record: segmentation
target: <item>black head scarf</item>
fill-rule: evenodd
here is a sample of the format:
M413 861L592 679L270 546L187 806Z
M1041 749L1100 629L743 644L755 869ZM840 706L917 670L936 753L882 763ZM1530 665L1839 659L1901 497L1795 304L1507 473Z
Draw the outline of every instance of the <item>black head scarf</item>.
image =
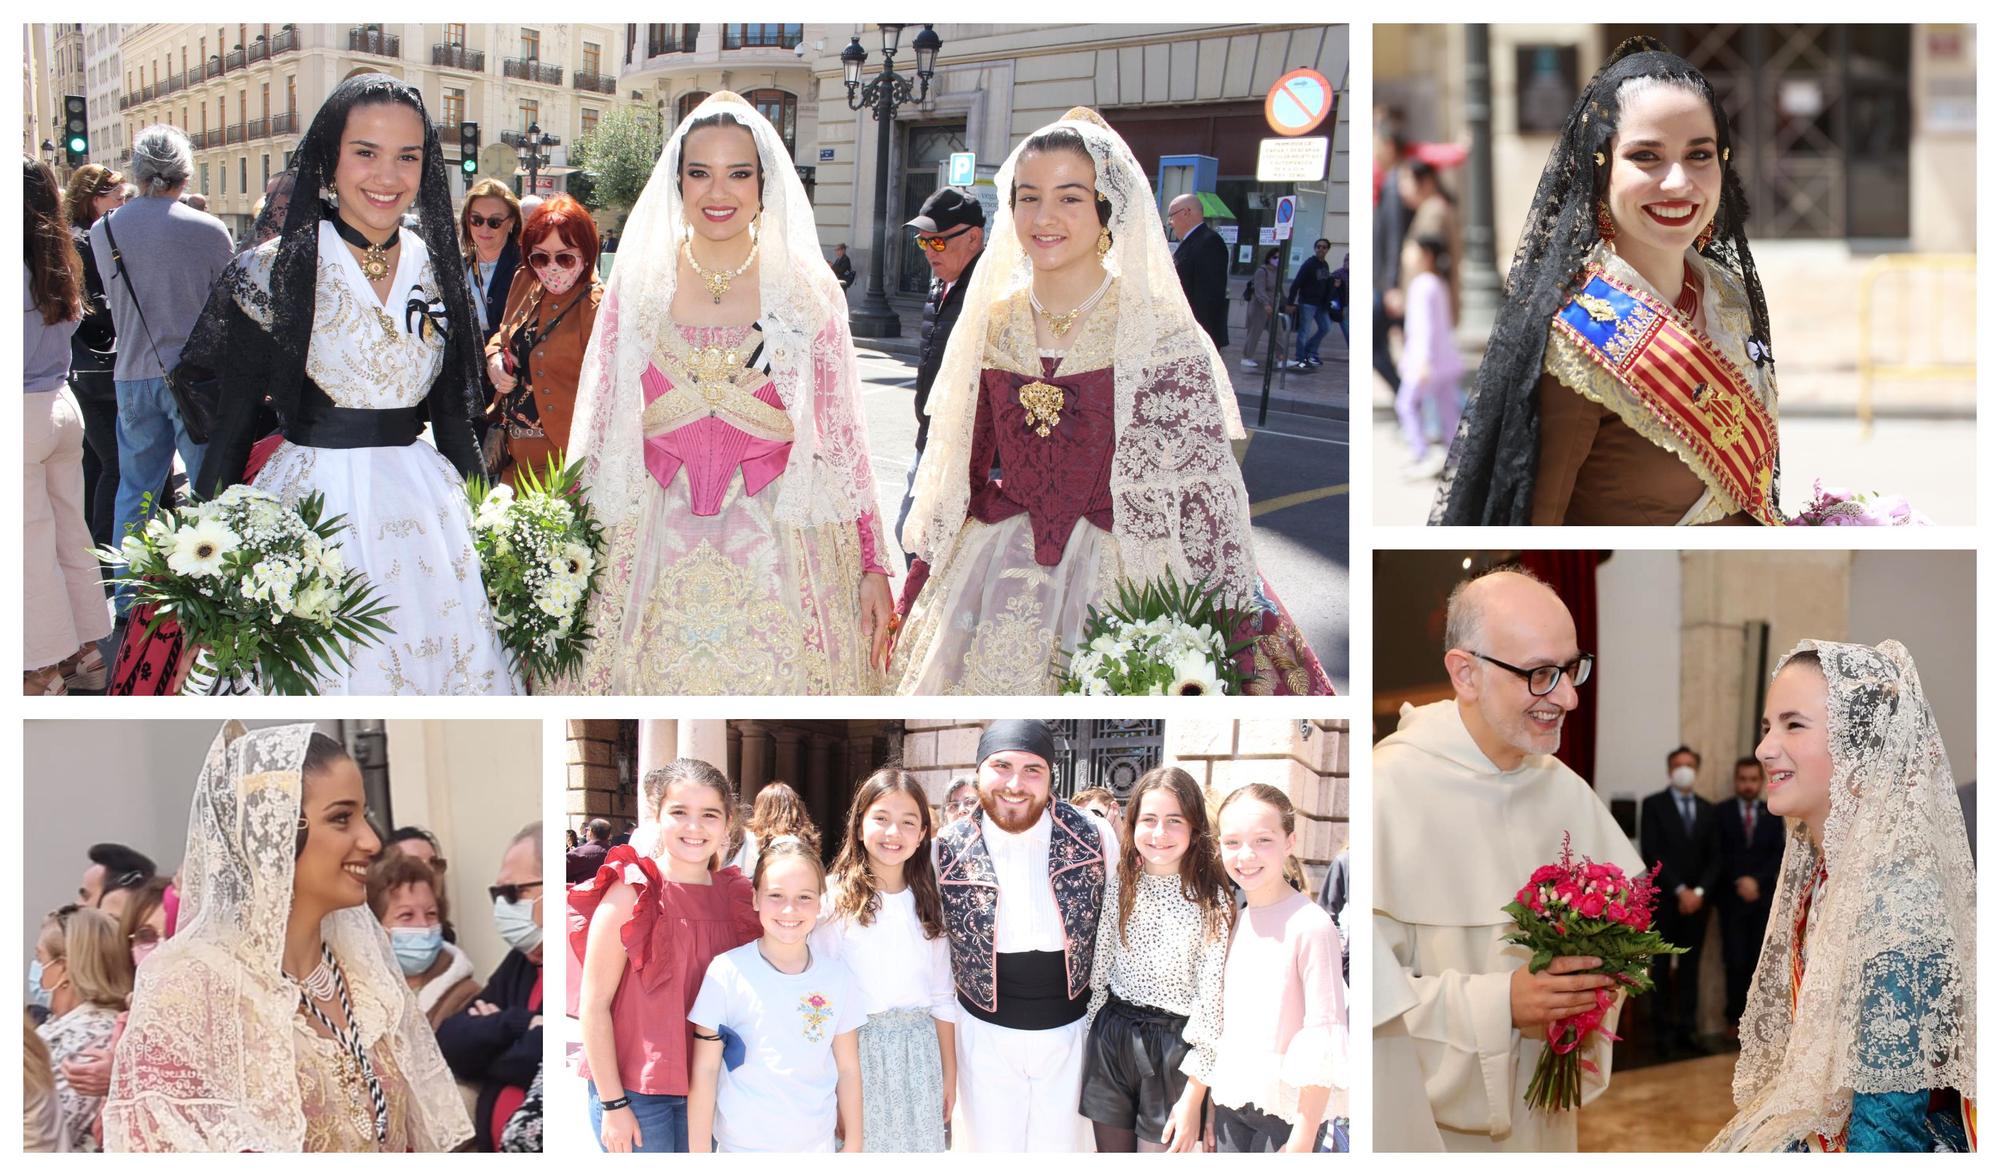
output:
M1585 259L1597 241L1596 206L1607 187L1619 113L1618 89L1629 80L1653 77L1699 93L1707 101L1717 129L1717 150L1722 157L1723 183L1712 238L1702 254L1740 276L1751 317L1751 361L1771 365L1769 320L1763 291L1745 235L1748 209L1736 162L1727 157L1732 139L1728 119L1712 86L1695 67L1650 37L1635 37L1622 42L1580 95L1545 166L1513 259L1501 307L1454 443L1430 520L1432 525L1520 525L1529 523L1539 454L1538 386L1551 319L1577 289Z
M329 197L343 134L353 108L376 103L400 103L418 112L424 127L422 171L415 203L416 232L429 251L437 290L429 292L446 307L447 341L443 367L424 401L436 448L463 474L481 470L472 417L480 386L482 340L459 255L449 184L437 131L415 86L385 74L371 73L344 80L319 109L294 153L294 188L271 268L269 332L256 328L233 302L248 279L231 272L219 281L182 357L195 370L217 373L225 386L210 458L204 462L199 488L206 494L240 479L256 411L244 402L262 399L282 429L297 420L316 305L320 221L337 215Z
M983 764L992 755L1007 751L1023 751L1039 756L1053 769L1055 761L1055 740L1051 728L1042 720L996 720L982 734L976 750L977 763Z

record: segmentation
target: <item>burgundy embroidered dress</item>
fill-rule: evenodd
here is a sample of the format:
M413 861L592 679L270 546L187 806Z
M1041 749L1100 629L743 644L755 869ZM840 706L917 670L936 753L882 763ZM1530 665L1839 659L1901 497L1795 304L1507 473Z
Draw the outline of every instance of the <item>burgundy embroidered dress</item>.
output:
M989 329L967 473L972 485L966 523L941 574L917 559L905 583L899 611L908 619L892 668L901 693L1052 694L1067 653L1078 644L1089 607L1111 598L1124 571L1114 530L1113 459L1118 444L1112 350L1118 287L1115 281L1063 355L1038 353L1032 311L1024 288L995 310ZM1330 694L1332 684L1267 582L1258 615L1254 644L1237 658L1249 693Z
M643 458L649 477L632 523L607 535L610 566L589 611L597 639L578 683L585 692L625 694L860 694L877 690L861 628L859 591L863 570L881 572L872 511L857 521L798 528L773 517L793 443L794 421L781 402L760 327L697 327L672 324L643 372Z

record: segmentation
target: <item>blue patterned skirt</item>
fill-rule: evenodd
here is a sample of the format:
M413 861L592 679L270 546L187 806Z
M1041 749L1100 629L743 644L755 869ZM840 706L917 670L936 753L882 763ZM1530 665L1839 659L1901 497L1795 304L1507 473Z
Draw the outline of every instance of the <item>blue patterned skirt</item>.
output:
M858 1032L863 1108L863 1145L867 1152L940 1152L945 1150L943 1070L936 1027L928 1007L886 1010L869 1017Z

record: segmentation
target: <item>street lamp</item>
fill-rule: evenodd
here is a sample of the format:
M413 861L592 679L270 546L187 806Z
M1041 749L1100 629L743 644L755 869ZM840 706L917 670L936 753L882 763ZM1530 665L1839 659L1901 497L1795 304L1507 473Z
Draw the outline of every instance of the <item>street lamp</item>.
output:
M41 144L41 150L52 170L56 165L57 159L57 147L53 140L45 138Z
M529 174L529 194L538 194L538 170L548 161L541 149L544 143L544 138L537 123L531 123L517 147L520 165Z
M943 41L928 23L911 43L916 59L915 83L894 71L893 63L904 24L881 24L883 60L879 74L864 84L861 77L868 58L857 33L840 55L850 110L870 109L879 126L875 180L874 221L868 279L860 305L850 313L850 329L855 336L884 338L900 336L900 320L886 299L884 288L884 262L886 250L889 137L896 109L908 101L925 101Z

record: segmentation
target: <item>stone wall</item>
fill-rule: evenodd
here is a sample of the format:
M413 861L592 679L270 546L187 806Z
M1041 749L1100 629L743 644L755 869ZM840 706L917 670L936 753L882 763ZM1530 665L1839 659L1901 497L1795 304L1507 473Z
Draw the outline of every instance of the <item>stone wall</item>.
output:
M619 720L575 720L566 722L565 762L566 766L564 813L567 826L575 830L594 817L607 817L622 829L622 821L637 820L636 790Z
M1345 720L1307 720L1171 720L1165 725L1165 760L1187 771L1202 785L1215 805L1235 789L1249 783L1266 783L1285 791L1298 810L1298 855L1315 884L1338 853L1348 845L1350 724Z

